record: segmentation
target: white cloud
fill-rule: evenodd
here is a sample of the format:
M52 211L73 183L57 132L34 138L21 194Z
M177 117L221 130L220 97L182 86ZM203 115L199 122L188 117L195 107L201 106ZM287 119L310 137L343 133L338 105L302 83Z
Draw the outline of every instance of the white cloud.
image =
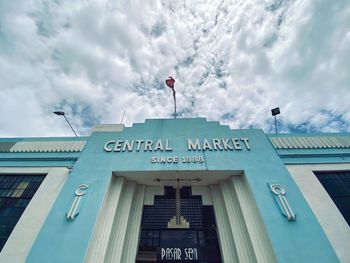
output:
M270 109L277 106L281 107L282 130L287 131L350 131L350 74L350 2L343 0L334 2L314 0L306 1L276 0L256 1L252 0L216 1L123 1L98 0L92 1L17 1L0 2L0 82L1 112L0 121L1 127L0 136L47 136L72 135L65 123L51 112L56 109L63 108L80 134L87 134L92 125L100 123L118 123L126 109L125 121L129 126L134 122L143 122L145 118L171 117L173 109L171 92L164 84L164 79L172 74L177 80L176 85L179 115L185 117L207 117L212 120L218 120L235 128L253 127L273 131Z

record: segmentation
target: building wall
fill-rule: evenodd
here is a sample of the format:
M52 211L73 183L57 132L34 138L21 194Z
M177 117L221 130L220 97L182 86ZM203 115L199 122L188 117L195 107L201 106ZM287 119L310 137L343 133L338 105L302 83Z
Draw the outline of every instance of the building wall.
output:
M223 259L227 262L330 262L349 262L349 228L334 205L313 174L316 169L350 169L350 141L345 134L338 136L328 135L319 140L317 134L291 140L291 135L265 135L262 130L233 130L216 122L208 122L204 119L156 119L125 129L123 125L97 126L89 137L80 138L0 139L0 173L16 172L27 173L46 173L47 177L27 208L0 255L0 262L49 262L56 263L102 262L134 262L137 248L142 204L153 204L154 194L163 194L163 186L155 179L199 178L203 181L193 183L192 192L202 195L203 204L214 205ZM155 142L160 139L169 141L172 151L136 151L107 151L103 148L108 141L115 141L111 145L115 146L117 141L134 139L151 140ZM193 140L236 138L240 145L233 150L217 149L189 150L187 146L188 137ZM279 184L285 187L287 200L296 214L296 221L288 221L282 213L267 184ZM74 220L67 220L66 216L76 198L76 188L83 184L88 186L80 200ZM151 162L153 157L179 157L179 162L160 163ZM182 157L191 157L202 158L203 162L181 162ZM249 149L244 143L241 138L249 139Z
M252 194L252 198L260 215L268 237L272 245L273 251L278 262L338 262L337 257L321 227L297 186L285 167L267 136L260 130L232 130L227 126L222 126L215 122L208 122L204 119L178 119L174 120L148 120L143 124L137 124L132 127L121 130L104 132L102 128L95 132L89 137L84 149L80 156L46 220L36 240L26 262L83 262L91 242L101 206L103 205L112 174L118 174L126 172L173 172L173 176L186 176L195 172L201 173L219 171L228 171L234 173L244 171L247 184ZM174 150L163 152L145 151L107 152L103 150L103 146L109 141L125 140L128 139L151 139L155 141L159 139L168 139ZM249 138L250 149L244 148L242 150L228 151L221 150L189 151L187 145L187 138L203 140L207 138ZM297 213L297 220L293 222L287 221L280 211L266 183L278 183L284 186L287 192L288 200ZM74 221L66 221L64 215L73 201L75 188L82 183L89 186L80 204L79 215ZM200 156L205 161L201 163L152 163L151 159L155 156L169 157L174 156ZM120 224L115 224L115 233L125 233L125 225L120 220ZM114 246L122 245L122 241L113 241ZM226 210L231 213L232 207ZM116 255L122 253L116 250Z

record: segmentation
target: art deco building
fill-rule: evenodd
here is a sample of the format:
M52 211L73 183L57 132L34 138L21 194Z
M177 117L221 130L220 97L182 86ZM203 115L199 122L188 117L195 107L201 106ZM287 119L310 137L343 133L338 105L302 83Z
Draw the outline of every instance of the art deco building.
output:
M258 129L232 129L217 122L209 122L201 118L188 119L152 119L128 128L121 125L99 125L93 128L90 136L85 137L0 139L0 262L9 263L74 263L183 262L229 263L240 262L309 262L350 262L350 134L287 134L269 135Z

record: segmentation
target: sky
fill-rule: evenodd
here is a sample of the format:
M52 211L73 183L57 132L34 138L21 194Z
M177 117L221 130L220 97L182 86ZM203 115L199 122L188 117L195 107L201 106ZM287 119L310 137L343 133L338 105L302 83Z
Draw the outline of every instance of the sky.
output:
M79 135L89 135L93 125L123 122L127 126L153 118L173 118L173 100L171 91L163 82L170 75L176 79L177 112L179 118L205 117L210 121L219 121L233 129L246 128L259 128L268 133L274 133L274 122L270 109L280 107L281 113L278 117L279 132L313 133L318 132L350 132L350 0L331 1L327 0L194 0L188 1L172 0L12 0L0 2L0 137L63 136L74 136L64 118L52 114L56 110L63 110Z

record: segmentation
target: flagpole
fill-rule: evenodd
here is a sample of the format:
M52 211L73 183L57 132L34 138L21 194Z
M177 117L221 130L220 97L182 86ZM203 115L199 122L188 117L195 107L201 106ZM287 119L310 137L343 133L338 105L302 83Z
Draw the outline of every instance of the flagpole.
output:
M174 117L176 120L177 115L176 108L176 93L174 89L173 93L174 103Z
M165 84L171 89L173 93L174 103L174 117L176 120L177 115L176 108L176 93L174 85L175 83L175 79L173 77L169 76L168 79L165 80Z

